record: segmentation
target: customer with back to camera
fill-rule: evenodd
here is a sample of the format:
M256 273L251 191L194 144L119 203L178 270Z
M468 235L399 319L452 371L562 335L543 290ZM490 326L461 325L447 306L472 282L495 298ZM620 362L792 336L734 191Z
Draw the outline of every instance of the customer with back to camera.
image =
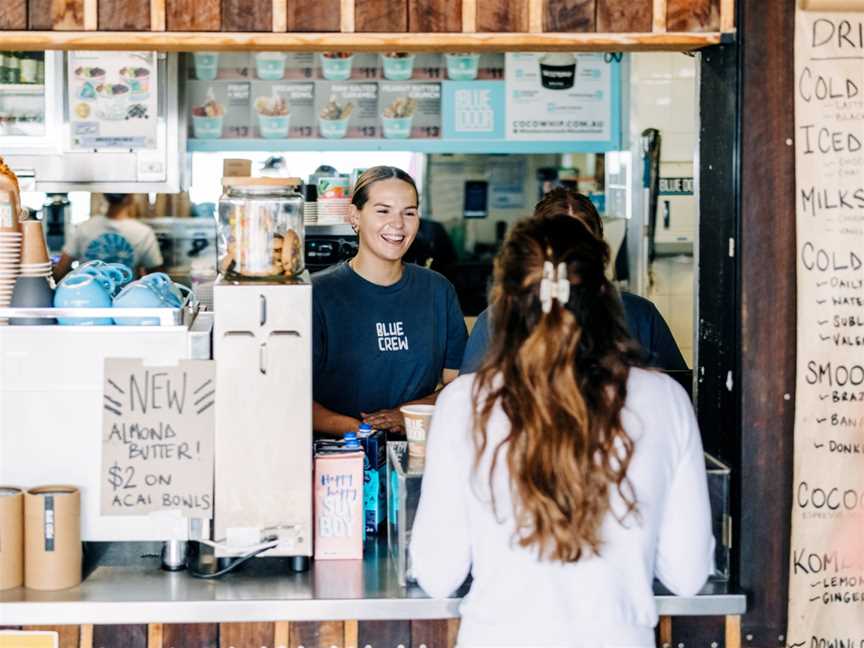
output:
M54 270L54 279L60 281L71 269L75 260L90 261L99 260L108 263L123 263L139 276L150 272L162 270L163 258L153 228L133 217L133 196L128 194L103 193L108 206L105 215L94 215L88 220L78 225L64 247L62 255Z
M410 547L414 574L425 591L436 598L452 595L471 572L474 581L461 605L460 647L548 646L633 648L655 646L653 628L658 620L651 583L655 576L676 595L696 594L712 570L714 545L701 440L691 404L684 390L669 376L643 367L643 357L626 330L620 301L604 273L610 248L578 220L564 213L525 220L514 227L495 263L493 297L494 316L492 345L478 373L460 377L441 392L429 434L424 479Z
M621 291L620 296L623 307L626 326L634 340L641 345L646 364L663 370L686 371L688 367L665 320L651 301L638 295ZM603 239L603 223L595 207L587 196L564 188L555 188L548 193L535 206L534 217L565 213L583 222L596 237ZM460 370L461 374L472 373L478 369L489 346L492 327L489 307L477 317L468 341Z

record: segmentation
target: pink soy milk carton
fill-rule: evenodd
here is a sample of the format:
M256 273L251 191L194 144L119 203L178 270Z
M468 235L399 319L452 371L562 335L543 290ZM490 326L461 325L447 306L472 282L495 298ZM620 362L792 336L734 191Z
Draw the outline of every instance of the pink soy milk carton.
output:
M364 454L362 450L331 449L319 449L315 456L315 517L314 558L318 560L339 559L362 559L365 532L364 513Z

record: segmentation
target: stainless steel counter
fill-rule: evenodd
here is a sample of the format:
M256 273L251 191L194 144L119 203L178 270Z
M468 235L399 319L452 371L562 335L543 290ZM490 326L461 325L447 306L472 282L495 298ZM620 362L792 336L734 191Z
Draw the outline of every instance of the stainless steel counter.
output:
M370 543L365 561L322 561L314 563L310 571L302 574L288 574L286 559L264 559L253 561L234 573L217 580L195 579L186 572L169 573L160 570L158 558L138 558L133 565L96 565L79 587L57 592L42 592L20 588L0 592L0 625L158 623L355 620L440 619L458 616L459 598L430 599L416 586L404 588L398 584L395 571L383 545ZM676 597L659 589L655 593L659 614L663 616L743 614L746 607L745 595L738 593L728 593L725 584L710 583L703 592L693 597Z

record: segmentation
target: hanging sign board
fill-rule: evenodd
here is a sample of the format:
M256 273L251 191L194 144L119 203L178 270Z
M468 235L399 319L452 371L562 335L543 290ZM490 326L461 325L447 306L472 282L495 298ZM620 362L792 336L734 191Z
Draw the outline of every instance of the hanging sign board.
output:
M157 147L158 108L158 66L155 52L115 52L71 51L68 55L68 82L69 150L116 149L130 150L153 149Z
M864 109L864 14L811 13L799 9L796 16L795 51L795 110L797 270L797 367L792 531L790 557L788 646L864 646L864 399Z
M146 366L138 359L106 359L104 371L102 447L101 510L103 515L138 515L163 510L178 510L190 517L210 519L213 513L215 362L186 360L174 366L160 367Z
M506 61L506 107L507 123L506 138L512 140L549 141L573 140L586 144L594 143L598 151L610 148L620 139L618 62L606 62L602 54L576 54L559 52L542 54L522 53L508 53Z

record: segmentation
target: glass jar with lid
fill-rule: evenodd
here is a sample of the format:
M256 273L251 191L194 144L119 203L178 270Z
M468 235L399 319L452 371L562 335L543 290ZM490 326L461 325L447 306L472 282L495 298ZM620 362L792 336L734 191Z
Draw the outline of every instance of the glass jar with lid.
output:
M293 278L304 271L304 243L303 198L296 190L301 183L295 179L259 178L227 178L223 180L224 192L220 200L217 227L219 270L227 278L246 278L272 280Z

